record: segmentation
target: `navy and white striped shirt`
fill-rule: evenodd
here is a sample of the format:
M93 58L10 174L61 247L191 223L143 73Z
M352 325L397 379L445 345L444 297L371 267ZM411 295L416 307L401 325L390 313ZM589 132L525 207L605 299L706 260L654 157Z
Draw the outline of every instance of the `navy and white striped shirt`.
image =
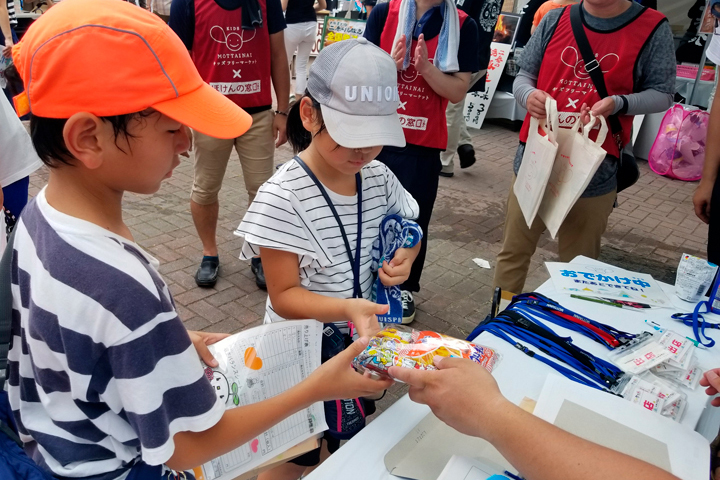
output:
M157 262L137 245L94 224L57 211L47 203L44 190L27 205L16 227L12 274L13 305L12 342L9 357L8 395L22 438L35 460L57 476L108 480L124 478L132 465L140 459L151 466L165 463L174 453L173 435L181 431L204 431L216 424L224 413L224 403L215 395L187 333L176 312L169 290L157 271Z
M259 190L235 234L245 238L240 259L248 259L259 254L259 247L268 248L296 253L299 257L301 285L312 292L338 298L353 298L353 277L352 268L338 224L319 189L298 163L293 160L283 165ZM369 297L373 282L373 274L370 268L372 243L378 237L381 220L388 214L397 214L406 219L416 219L419 214L418 204L386 166L378 161L373 161L362 168L362 249L360 259L360 284L364 299ZM341 219L353 252L357 241L357 195L349 196L340 195L325 187ZM274 312L269 296L266 305L265 323L286 320Z

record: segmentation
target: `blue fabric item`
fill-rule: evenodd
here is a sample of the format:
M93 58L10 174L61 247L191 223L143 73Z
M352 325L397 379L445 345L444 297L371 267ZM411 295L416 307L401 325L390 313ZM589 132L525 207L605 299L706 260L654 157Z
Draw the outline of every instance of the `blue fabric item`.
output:
M51 476L28 457L20 445L13 439L4 432L0 431L0 478L4 480L53 480ZM3 427L9 427L13 433L17 434L17 430L15 427L14 419L6 391L0 391L0 421Z
M415 222L404 219L398 215L393 214L385 217L381 223L379 236L373 243L371 254L372 259L371 268L373 272L377 272L381 267L384 261L391 261L396 251L401 248L411 248L417 245L423 236L422 228ZM378 321L385 323L402 323L403 309L401 299L401 286L394 286L388 287L383 284L378 275L373 286L372 298L376 303L391 305L388 314L378 315Z

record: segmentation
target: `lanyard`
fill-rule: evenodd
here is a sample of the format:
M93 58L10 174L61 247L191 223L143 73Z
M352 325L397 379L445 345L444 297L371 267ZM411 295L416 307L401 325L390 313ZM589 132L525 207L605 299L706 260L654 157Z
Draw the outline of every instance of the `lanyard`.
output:
M720 329L720 324L710 322L704 319L703 313L710 313L712 310L712 305L710 301L701 301L696 306L693 313L686 313L688 314L679 313L673 314L671 317L676 320L680 321L686 325L692 327L694 335L697 341L705 347L710 348L715 345L715 340L709 337L705 333L705 328L716 329ZM700 311L704 305L707 310L704 312ZM703 341L703 338L708 341L707 342Z
M362 222L362 179L360 173L355 174L357 194L357 240L354 258L353 256L348 237L345 231L344 226L325 188L312 171L298 155L295 159L313 181L324 198L334 217L340 230L345 246L348 259L352 267L353 277L353 298L363 298L360 283L360 261Z

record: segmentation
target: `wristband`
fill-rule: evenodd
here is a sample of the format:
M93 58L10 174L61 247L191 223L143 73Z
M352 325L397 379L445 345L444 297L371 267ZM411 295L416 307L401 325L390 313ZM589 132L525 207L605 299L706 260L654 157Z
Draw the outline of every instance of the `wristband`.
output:
M273 112L277 115L283 115L287 117L288 115L288 113L284 111L276 110Z

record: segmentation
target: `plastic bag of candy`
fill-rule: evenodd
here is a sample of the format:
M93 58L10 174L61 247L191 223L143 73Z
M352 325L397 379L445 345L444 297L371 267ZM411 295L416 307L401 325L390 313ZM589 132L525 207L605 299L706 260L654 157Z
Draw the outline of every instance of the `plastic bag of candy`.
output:
M388 326L370 339L368 346L353 361L353 366L360 372L368 371L382 377L388 376L387 371L391 366L395 366L423 370L436 370L433 360L434 356L465 358L470 359L481 365L491 372L499 358L498 353L489 347L482 346L431 331L421 331L399 326Z

